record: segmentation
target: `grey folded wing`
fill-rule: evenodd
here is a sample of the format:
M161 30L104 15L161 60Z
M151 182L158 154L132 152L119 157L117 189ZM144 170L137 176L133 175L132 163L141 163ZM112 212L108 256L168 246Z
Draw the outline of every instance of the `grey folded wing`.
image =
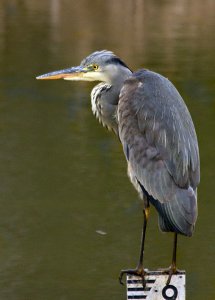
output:
M196 220L197 216L196 189L200 179L199 158L199 154L197 138L192 120L188 110L183 100L177 90L169 80L158 74L147 70L143 70L134 73L132 77L126 81L121 91L118 107L119 136L123 146L124 152L134 176L146 192L153 198L154 204L160 213L161 217L160 224L162 228L162 218L170 218L169 223L176 223L171 226L181 228L179 231L188 231L188 229L183 229L187 223L193 226ZM163 224L163 230L167 229L171 224Z

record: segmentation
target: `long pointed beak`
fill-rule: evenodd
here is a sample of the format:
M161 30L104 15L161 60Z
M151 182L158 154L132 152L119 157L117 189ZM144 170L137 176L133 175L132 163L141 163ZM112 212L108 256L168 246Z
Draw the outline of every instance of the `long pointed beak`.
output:
M78 67L73 67L65 69L52 72L47 73L36 77L36 79L41 80L52 80L57 79L74 80L82 80L84 72L85 73L86 73L86 69L85 71L84 68L80 66L76 66Z

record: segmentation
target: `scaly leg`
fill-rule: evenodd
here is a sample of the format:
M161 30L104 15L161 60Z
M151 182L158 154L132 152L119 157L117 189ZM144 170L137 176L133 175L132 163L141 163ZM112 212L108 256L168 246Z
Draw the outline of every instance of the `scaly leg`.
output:
M174 240L173 247L172 262L170 267L166 269L161 269L161 270L163 274L167 274L169 275L167 280L166 285L169 285L173 274L179 274L182 272L176 268L176 260L177 244L177 233L174 233Z
M177 273L176 263L176 259L177 245L177 233L175 233L174 236L173 252L172 259L172 263L169 269L169 274L168 279L166 283L166 285L170 285L169 284L171 280L172 275Z
M138 264L136 268L137 269L129 269L121 270L119 277L119 280L120 284L123 284L122 280L124 274L136 275L142 277L143 287L145 287L145 281L144 277L146 272L145 271L143 267L144 252L144 248L146 231L147 224L149 216L149 206L146 207L143 212L144 214L144 220L143 225L142 236L140 252L140 256Z

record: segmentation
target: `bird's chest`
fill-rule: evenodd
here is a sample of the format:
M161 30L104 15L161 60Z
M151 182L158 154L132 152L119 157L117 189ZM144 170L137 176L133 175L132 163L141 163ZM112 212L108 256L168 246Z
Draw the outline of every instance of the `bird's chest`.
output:
M115 100L115 94L111 95L112 86L110 85L101 83L94 88L91 93L91 99L92 111L93 113L102 125L106 127L110 130L113 130L116 134L118 131L116 120L116 111L117 105L113 102L117 102Z

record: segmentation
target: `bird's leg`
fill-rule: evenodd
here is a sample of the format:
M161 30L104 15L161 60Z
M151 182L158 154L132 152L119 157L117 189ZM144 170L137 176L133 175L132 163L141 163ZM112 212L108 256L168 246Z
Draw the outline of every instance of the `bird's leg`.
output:
M169 268L165 269L161 269L162 273L164 274L168 274L168 278L166 284L167 285L169 285L173 274L178 274L182 272L176 268L176 260L177 244L177 233L174 233L174 242L173 247L172 262Z
M123 284L122 279L124 274L136 275L141 277L142 279L143 287L145 287L145 281L144 277L146 272L145 271L143 267L144 252L144 248L146 231L147 223L149 216L149 206L148 206L143 210L144 218L142 234L141 245L140 252L140 256L138 264L136 268L134 269L129 269L121 270L119 277L119 280L120 284Z
M171 265L169 269L169 275L167 280L166 285L170 285L169 284L171 280L172 275L177 273L176 263L176 259L177 245L177 233L174 233L174 241L173 248L172 261Z

